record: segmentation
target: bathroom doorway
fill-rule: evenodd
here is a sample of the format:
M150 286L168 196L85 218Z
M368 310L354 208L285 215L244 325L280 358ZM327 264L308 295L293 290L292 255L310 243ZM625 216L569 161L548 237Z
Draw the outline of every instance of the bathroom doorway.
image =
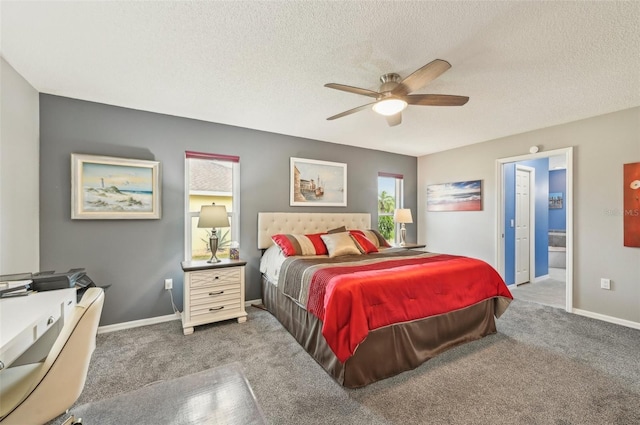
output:
M536 153L497 160L497 258L498 270L516 298L537 302L572 311L573 277L572 248L573 244L572 219L573 196L572 191L572 147L541 153ZM529 215L529 226L523 227L515 222ZM525 196L526 190L520 182L530 182L529 195ZM526 247L528 247L528 276L522 266L527 260Z

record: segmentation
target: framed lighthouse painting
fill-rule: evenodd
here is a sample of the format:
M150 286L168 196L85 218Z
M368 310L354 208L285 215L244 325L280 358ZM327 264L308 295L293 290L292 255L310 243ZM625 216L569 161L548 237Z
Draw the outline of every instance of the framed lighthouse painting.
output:
M155 161L79 154L71 154L71 219L157 219L161 218L160 187L160 163Z

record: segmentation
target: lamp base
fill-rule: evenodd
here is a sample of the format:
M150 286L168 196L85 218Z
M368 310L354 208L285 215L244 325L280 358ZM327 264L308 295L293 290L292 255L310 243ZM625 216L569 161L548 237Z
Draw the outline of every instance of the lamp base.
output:
M209 263L216 263L220 262L216 255L217 254L218 244L218 239L215 227L211 232L210 241L210 248L212 255L212 257L206 262Z
M403 222L401 225L401 241L400 246L406 246L406 230L405 225Z

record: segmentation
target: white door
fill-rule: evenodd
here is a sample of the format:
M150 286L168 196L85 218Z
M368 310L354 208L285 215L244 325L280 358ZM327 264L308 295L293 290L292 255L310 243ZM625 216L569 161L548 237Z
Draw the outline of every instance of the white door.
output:
M518 166L516 169L516 195L515 218L515 285L529 282L531 265L530 262L530 247L531 243L530 230L530 214L531 200L530 196L531 188L531 170Z

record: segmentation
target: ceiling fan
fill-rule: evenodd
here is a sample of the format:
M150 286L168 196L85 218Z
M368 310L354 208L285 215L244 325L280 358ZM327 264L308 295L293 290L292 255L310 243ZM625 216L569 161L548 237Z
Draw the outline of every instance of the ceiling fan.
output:
M370 103L357 107L327 118L327 120L332 120L346 116L365 109L371 106L374 111L385 116L389 126L399 125L402 121L402 111L409 105L436 106L462 106L468 102L469 97L464 96L433 94L410 94L428 84L450 68L451 64L444 60L436 59L417 70L401 81L399 74L393 73L384 74L380 78L381 84L379 91L375 91L341 84L331 83L325 84L326 87L375 98L375 102Z

